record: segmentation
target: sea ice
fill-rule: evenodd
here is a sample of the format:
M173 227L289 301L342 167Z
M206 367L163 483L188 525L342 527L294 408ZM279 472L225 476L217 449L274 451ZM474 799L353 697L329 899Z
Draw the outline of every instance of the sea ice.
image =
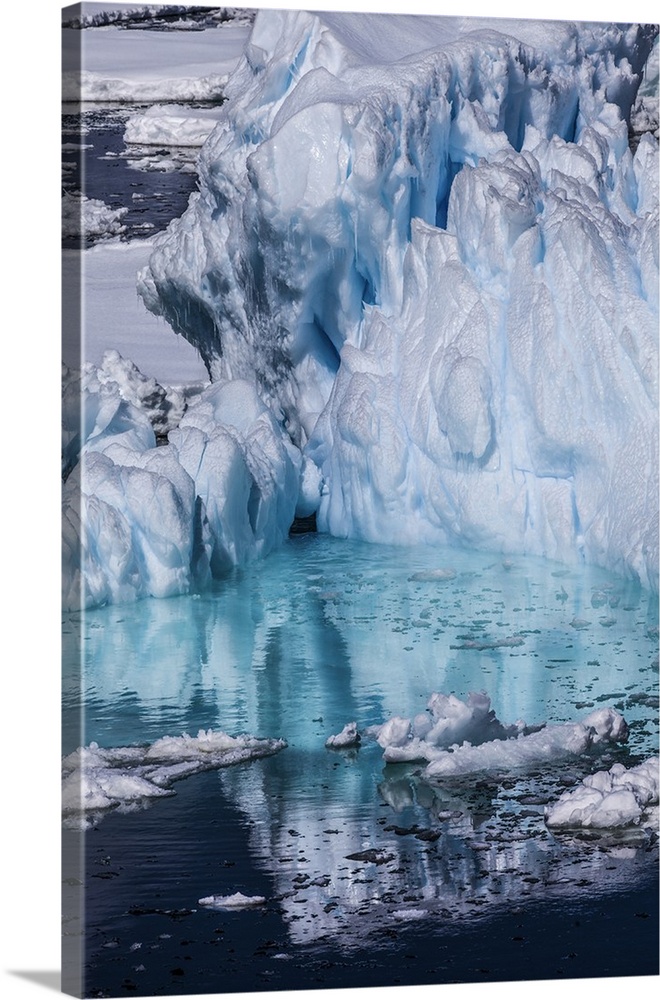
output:
M430 761L423 773L424 778L431 781L489 771L499 772L523 769L545 764L552 764L564 758L582 754L591 747L609 743L625 742L628 735L627 725L622 715L613 708L597 709L580 722L548 725L533 733L523 733L512 739L496 739L476 747L466 742L449 750L432 751L427 757Z
M658 800L660 776L660 759L656 756L628 769L618 762L607 771L600 771L583 779L574 789L565 791L555 803L545 809L545 822L549 828L585 829L609 829L645 825L650 825L657 830L658 824Z
M360 745L361 738L357 728L357 723L354 721L345 725L340 734L331 735L326 741L325 745L330 748L337 749L351 748Z
M232 23L220 28L193 32L184 31L148 32L123 30L121 26L92 27L82 30L67 27L63 31L64 71L62 75L62 92L64 101L110 101L135 102L217 100L222 98L228 75L236 65L249 34L249 26Z
M95 825L107 811L117 809L144 808L151 799L173 794L171 787L173 783L193 774L227 767L273 754L286 747L284 740L258 738L247 735L232 737L225 733L201 730L197 736L164 737L145 747L126 747L102 748L93 742L87 747L81 747L64 758L62 765L63 784L62 805L65 824L72 827Z
M89 198L78 192L72 193L67 191L62 194L62 236L67 237L89 236L106 237L115 236L121 233L125 228L121 220L129 209L123 208L113 209L100 200Z

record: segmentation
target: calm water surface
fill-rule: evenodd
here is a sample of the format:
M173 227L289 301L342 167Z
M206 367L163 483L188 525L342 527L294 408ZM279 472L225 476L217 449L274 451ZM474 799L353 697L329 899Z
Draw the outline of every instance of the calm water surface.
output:
M543 823L543 806L583 776L619 760L628 766L658 751L658 617L655 597L596 568L568 570L546 561L431 549L394 549L308 535L292 538L282 550L198 595L98 609L65 620L64 753L78 745L77 720L83 718L84 742L116 747L209 728L286 739L288 747L273 757L185 780L174 787L177 794L141 812L108 815L86 838L89 995L110 996L131 988L147 993L277 988L393 982L404 944L418 957L403 961L403 982L555 976L562 961L567 975L597 975L595 929L613 914L626 951L604 962L616 975L657 972L657 947L643 943L658 921L649 915L657 881L656 838L552 836ZM619 707L631 727L629 743L526 774L479 775L432 786L422 781L419 765L385 766L377 743L339 752L326 749L324 740L354 719L359 728L423 711L433 690L465 698L470 690L486 690L501 721L575 721L602 704ZM245 913L211 912L197 906L200 896L238 892L266 896L266 907ZM481 974L473 963L484 920L493 952ZM566 960L581 934L578 911L587 907L593 934L581 942L580 959ZM455 569L452 580L423 582L410 578L422 569ZM512 637L522 645L460 649L474 638L483 646ZM371 847L379 851L378 863L348 858ZM515 933L534 915L536 932ZM519 940L534 940L521 963Z

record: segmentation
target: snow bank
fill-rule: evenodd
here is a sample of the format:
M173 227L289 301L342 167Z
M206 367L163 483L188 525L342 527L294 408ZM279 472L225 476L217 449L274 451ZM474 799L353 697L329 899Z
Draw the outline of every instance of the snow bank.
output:
M582 754L596 745L626 741L628 733L627 725L619 712L610 708L595 710L580 722L546 726L535 732L520 735L516 738L503 740L499 739L477 746L466 743L448 750L437 750L429 754L431 760L422 774L426 780L435 781L449 777L458 777L486 771L506 772L553 763L563 758Z
M113 236L120 234L125 228L120 219L129 211L125 208L113 209L100 200L89 198L80 193L63 192L62 201L62 237Z
M95 825L110 810L128 811L133 808L144 808L151 800L172 794L171 787L174 782L203 771L220 769L273 754L287 746L283 740L257 738L247 735L232 737L223 732L209 731L199 730L198 736L164 737L145 747L101 748L95 743L79 748L64 758L62 765L63 783L62 806L65 823L71 827Z
M259 390L317 472L318 528L336 535L396 543L456 543L499 551L535 553L568 562L586 559L655 586L658 572L657 505L657 142L647 134L633 157L628 145L628 119L654 38L653 27L454 19L260 11L245 52L228 85L225 112L200 154L200 192L157 244L138 285L146 304L198 347L215 379L257 378Z
M657 829L657 807L651 814L651 808L658 805L660 774L660 760L656 756L628 769L618 762L607 771L601 771L587 777L575 788L564 792L556 803L545 809L545 822L549 828L568 828L613 829L649 823Z

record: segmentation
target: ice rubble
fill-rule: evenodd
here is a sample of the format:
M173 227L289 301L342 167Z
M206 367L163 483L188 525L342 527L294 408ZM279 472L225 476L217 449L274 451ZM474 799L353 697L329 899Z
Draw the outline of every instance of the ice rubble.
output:
M341 536L404 543L446 541L502 551L541 554L569 562L583 558L656 586L658 564L657 501L658 143L647 133L633 156L628 145L628 119L654 38L653 26L484 21L260 11L245 52L226 89L229 98L218 126L200 153L200 192L157 244L138 285L146 304L198 347L215 379L256 379L260 395L303 452L320 529Z
M120 219L129 211L125 208L113 209L101 200L89 198L78 192L64 192L62 198L62 237L115 236L122 232L125 228Z
M101 368L88 364L80 381L64 378L65 435L64 466L67 477L63 492L63 605L66 610L149 596L164 597L187 593L234 566L266 554L285 539L294 516L299 490L301 458L251 384L239 381L214 383L193 399L163 447L157 447L154 426L167 426L173 410L178 418L180 398L142 375L115 352L108 352ZM79 417L76 408L79 392L83 396ZM148 399L154 404L150 410L143 407Z
M579 722L548 725L530 733L523 733L512 739L498 739L476 746L466 742L449 750L428 748L426 758L429 762L423 772L423 777L433 782L447 778L464 776L479 772L523 769L556 762L560 759L580 754L599 744L626 742L628 734L627 725L623 717L616 709L603 708L594 711ZM388 756L386 751L386 759L390 761L399 759L392 753Z
M516 736L525 731L525 723L520 721L510 725L503 725L492 710L490 697L485 692L470 692L465 702L455 696L434 692L428 699L426 711L418 714L412 719L394 716L380 726L371 727L365 734L374 738L384 750L384 760L391 762L425 760L432 760L438 747L449 747L458 743L468 742L478 744L491 740Z
M607 771L600 771L587 777L575 788L564 792L556 803L545 809L545 821L549 828L568 828L612 829L637 826L645 824L658 828L659 758L655 756L627 770L622 763L616 763Z
M613 708L597 709L577 723L549 724L528 727L522 719L507 725L499 721L491 707L491 698L484 692L470 692L465 702L455 696L434 692L429 698L426 711L411 719L394 715L383 724L366 729L364 735L375 739L383 749L383 759L388 763L427 761L422 777L429 780L495 770L525 768L584 752L593 746L605 743L626 742L628 735L628 727L622 715Z
M171 785L178 780L208 770L215 770L270 755L286 747L284 740L258 738L248 735L232 737L223 732L200 731L195 738L187 734L177 737L164 736L148 746L101 748L95 743L79 748L64 758L62 765L63 781L62 806L65 823L70 826L88 826L97 823L108 810L142 808L151 800L172 794Z

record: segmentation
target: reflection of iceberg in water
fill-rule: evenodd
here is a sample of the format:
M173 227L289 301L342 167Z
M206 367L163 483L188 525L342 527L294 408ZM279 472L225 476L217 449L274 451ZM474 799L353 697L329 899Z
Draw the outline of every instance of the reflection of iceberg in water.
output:
M459 571L456 580L439 585L409 581L411 571L439 559L427 550L395 550L309 536L286 546L260 565L235 573L213 593L87 611L85 627L77 614L65 622L65 663L75 698L79 667L76 650L82 648L89 713L120 698L139 702L142 724L138 739L150 739L191 726L285 737L295 730L310 748L355 718L361 730L403 710L412 717L424 711L430 691L454 692L463 699L469 691L487 689L501 718L528 722L571 721L599 705L593 699L612 692L622 696L620 665L636 663L640 673L625 682L656 693L652 662L657 653L657 609L644 590L587 570L561 578L570 600L557 602L553 564L527 559L505 573L480 553L452 553ZM451 649L461 635L510 634L515 630L525 641L515 649ZM591 603L592 585L609 583L619 599L615 623L605 632ZM131 733L110 735L112 745L137 737ZM577 614L589 626L576 631L570 624ZM649 716L640 703L627 720ZM102 733L92 729L84 739L102 741ZM322 715L324 724L310 724Z
M647 840L625 841L624 857L613 842L592 843L547 831L543 808L591 772L648 757L656 744L656 606L645 591L597 571L581 570L555 578L553 564L522 558L506 570L479 553L451 553L457 577L439 582L409 579L416 573L445 564L446 554L375 547L310 536L294 540L259 565L237 572L210 594L87 611L80 643L84 655L85 741L108 747L151 742L168 733L209 729L286 739L288 747L276 755L217 775L224 796L245 816L250 859L272 885L267 905L280 907L294 943L315 943L326 937L346 948L364 941L366 933L385 934L399 921L428 914L439 921L494 912L497 904L517 905L559 894L614 892L650 872L656 855L645 851ZM477 775L432 786L419 779L420 764L384 766L381 747L369 740L356 750L326 750L325 740L353 719L361 732L399 713L413 718L425 709L431 691L455 692L458 698L486 688L499 719L536 723L579 720L602 708L617 707L631 727L627 747L599 747L561 765L489 778ZM516 632L525 640L519 648L452 649L461 635L510 635ZM593 588L619 600L607 631L598 623L603 609L592 605ZM74 715L78 708L78 662L68 664L74 682L65 704ZM212 892L232 893L235 885L203 885L197 898ZM78 617L70 616L66 630L81 629ZM575 616L589 623L583 630L570 627ZM562 586L569 599L555 599Z
M347 761L323 806L311 799L294 802L258 770L221 773L222 790L250 816L250 854L274 880L277 899L293 943L300 945L336 939L344 947L364 947L365 935L385 933L403 919L452 919L484 916L506 902L523 905L534 900L574 895L579 889L599 896L629 887L633 881L646 873L657 854L649 854L650 835L639 830L635 840L600 839L598 843L553 838L544 827L542 806L525 804L538 796L538 782L521 782L507 793L493 785L489 790L468 788L464 798L428 788L414 776L386 776L369 803L360 796L358 764ZM417 822L396 823L401 814L416 816ZM383 810L385 803L397 811Z

